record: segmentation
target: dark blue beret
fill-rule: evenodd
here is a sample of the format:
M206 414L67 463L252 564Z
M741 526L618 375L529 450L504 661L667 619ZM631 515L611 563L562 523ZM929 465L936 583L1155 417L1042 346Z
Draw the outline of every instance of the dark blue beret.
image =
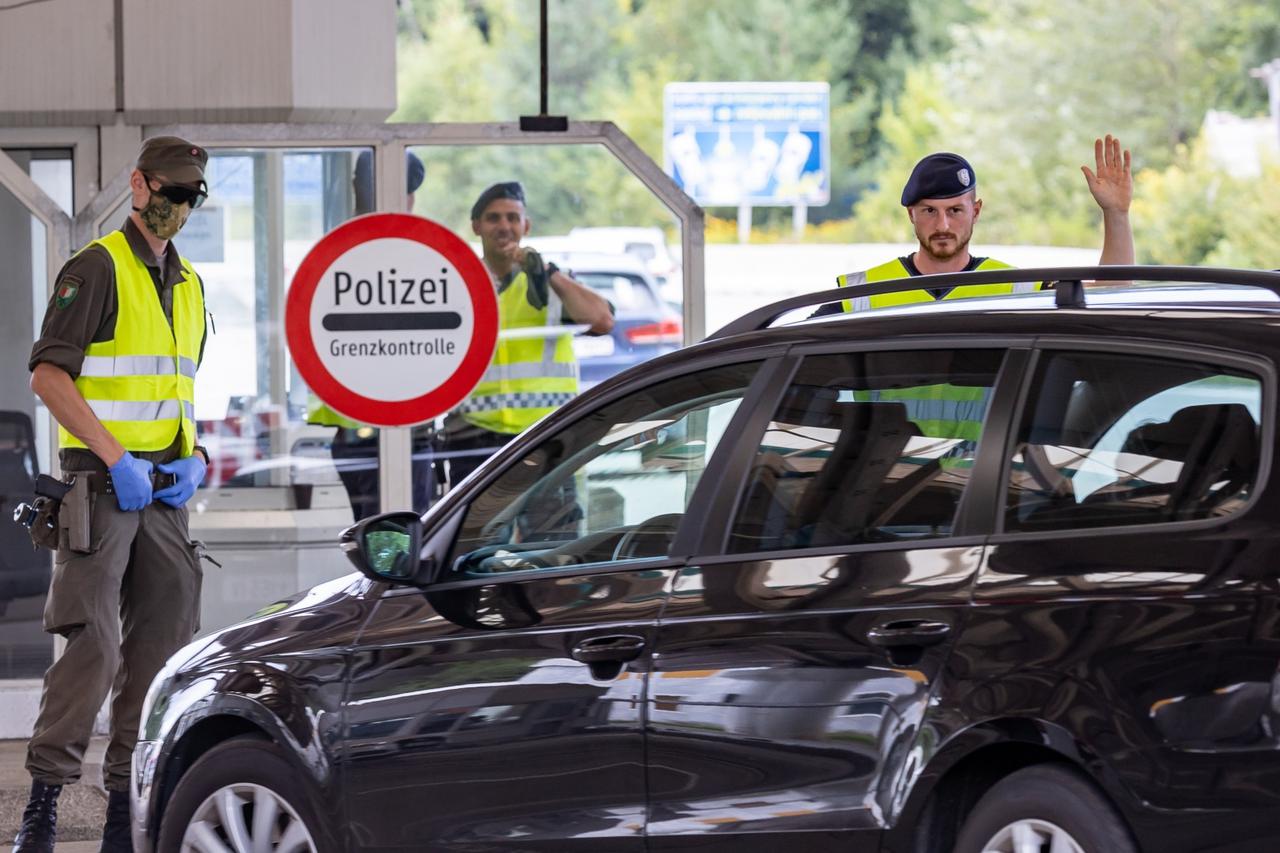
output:
M944 199L959 196L975 189L977 185L976 175L966 158L947 152L940 152L926 156L914 168L902 192L901 201L903 206L911 206L923 199Z
M525 204L525 198L524 192L520 183L515 181L494 184L483 191L473 206L470 213L472 222L480 219L488 205L495 200L502 199L510 199Z

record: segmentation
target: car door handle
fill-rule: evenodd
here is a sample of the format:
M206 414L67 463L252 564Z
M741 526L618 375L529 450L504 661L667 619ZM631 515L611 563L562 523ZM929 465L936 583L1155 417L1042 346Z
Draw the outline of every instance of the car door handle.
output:
M587 639L575 644L570 655L577 661L588 664L603 663L625 663L637 659L645 648L646 642L644 637L633 635L615 635Z
M952 627L946 622L923 620L899 620L885 623L872 627L866 635L869 642L874 645L888 648L896 646L929 646L944 641Z

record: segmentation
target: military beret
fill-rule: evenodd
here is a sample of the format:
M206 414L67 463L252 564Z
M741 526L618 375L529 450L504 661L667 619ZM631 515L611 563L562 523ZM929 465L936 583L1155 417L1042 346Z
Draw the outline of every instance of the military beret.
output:
M914 168L902 192L901 205L909 207L924 199L944 199L959 196L975 189L977 184L976 175L966 159L953 153L941 152L925 156Z
M497 199L510 199L525 204L525 195L520 182L512 181L495 184L483 191L471 209L471 220L475 221L480 219L488 205Z
M206 191L204 172L209 155L205 149L179 137L173 136L159 136L145 140L137 158L136 168L146 174L159 174L172 183Z

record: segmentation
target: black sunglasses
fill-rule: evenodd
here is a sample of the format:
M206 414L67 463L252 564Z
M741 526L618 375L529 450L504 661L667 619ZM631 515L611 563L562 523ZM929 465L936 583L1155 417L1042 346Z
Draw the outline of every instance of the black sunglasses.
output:
M158 190L152 190L175 204L189 204L193 210L202 206L208 195L200 190L169 184L162 184ZM150 191L150 181L161 182L150 176L144 175L148 181L148 187Z

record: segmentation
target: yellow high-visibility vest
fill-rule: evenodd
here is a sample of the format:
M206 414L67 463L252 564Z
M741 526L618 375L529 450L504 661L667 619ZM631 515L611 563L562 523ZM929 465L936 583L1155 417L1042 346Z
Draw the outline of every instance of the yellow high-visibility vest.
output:
M866 296L843 301L844 311L858 311L936 301L934 296L926 289ZM868 283L908 278L912 275L899 257L888 262L862 272L837 276L837 285L842 287ZM942 298L948 300L1038 291L1041 287L1039 282L1018 282L955 287ZM1008 264L988 258L975 267L975 271L1013 268Z
M183 279L173 287L173 326L166 318L151 275L144 263L134 255L123 232L118 230L89 244L103 246L113 262L117 302L114 338L88 345L76 387L107 430L129 451L157 451L167 449L181 432L182 456L191 455L195 442L194 395L195 375L205 328L205 307L200 285L190 263L182 259ZM60 447L85 448L85 444L60 425Z
M350 418L343 416L325 404L313 393L309 393L308 398L307 423L312 425L333 426L349 429L357 429L365 425Z
M500 333L493 359L478 385L457 410L469 423L493 432L508 434L519 433L542 417L568 402L579 392L578 365L569 332L538 337L504 339ZM498 296L500 332L504 330L548 326L549 307L535 308L528 302L528 277L522 270Z

